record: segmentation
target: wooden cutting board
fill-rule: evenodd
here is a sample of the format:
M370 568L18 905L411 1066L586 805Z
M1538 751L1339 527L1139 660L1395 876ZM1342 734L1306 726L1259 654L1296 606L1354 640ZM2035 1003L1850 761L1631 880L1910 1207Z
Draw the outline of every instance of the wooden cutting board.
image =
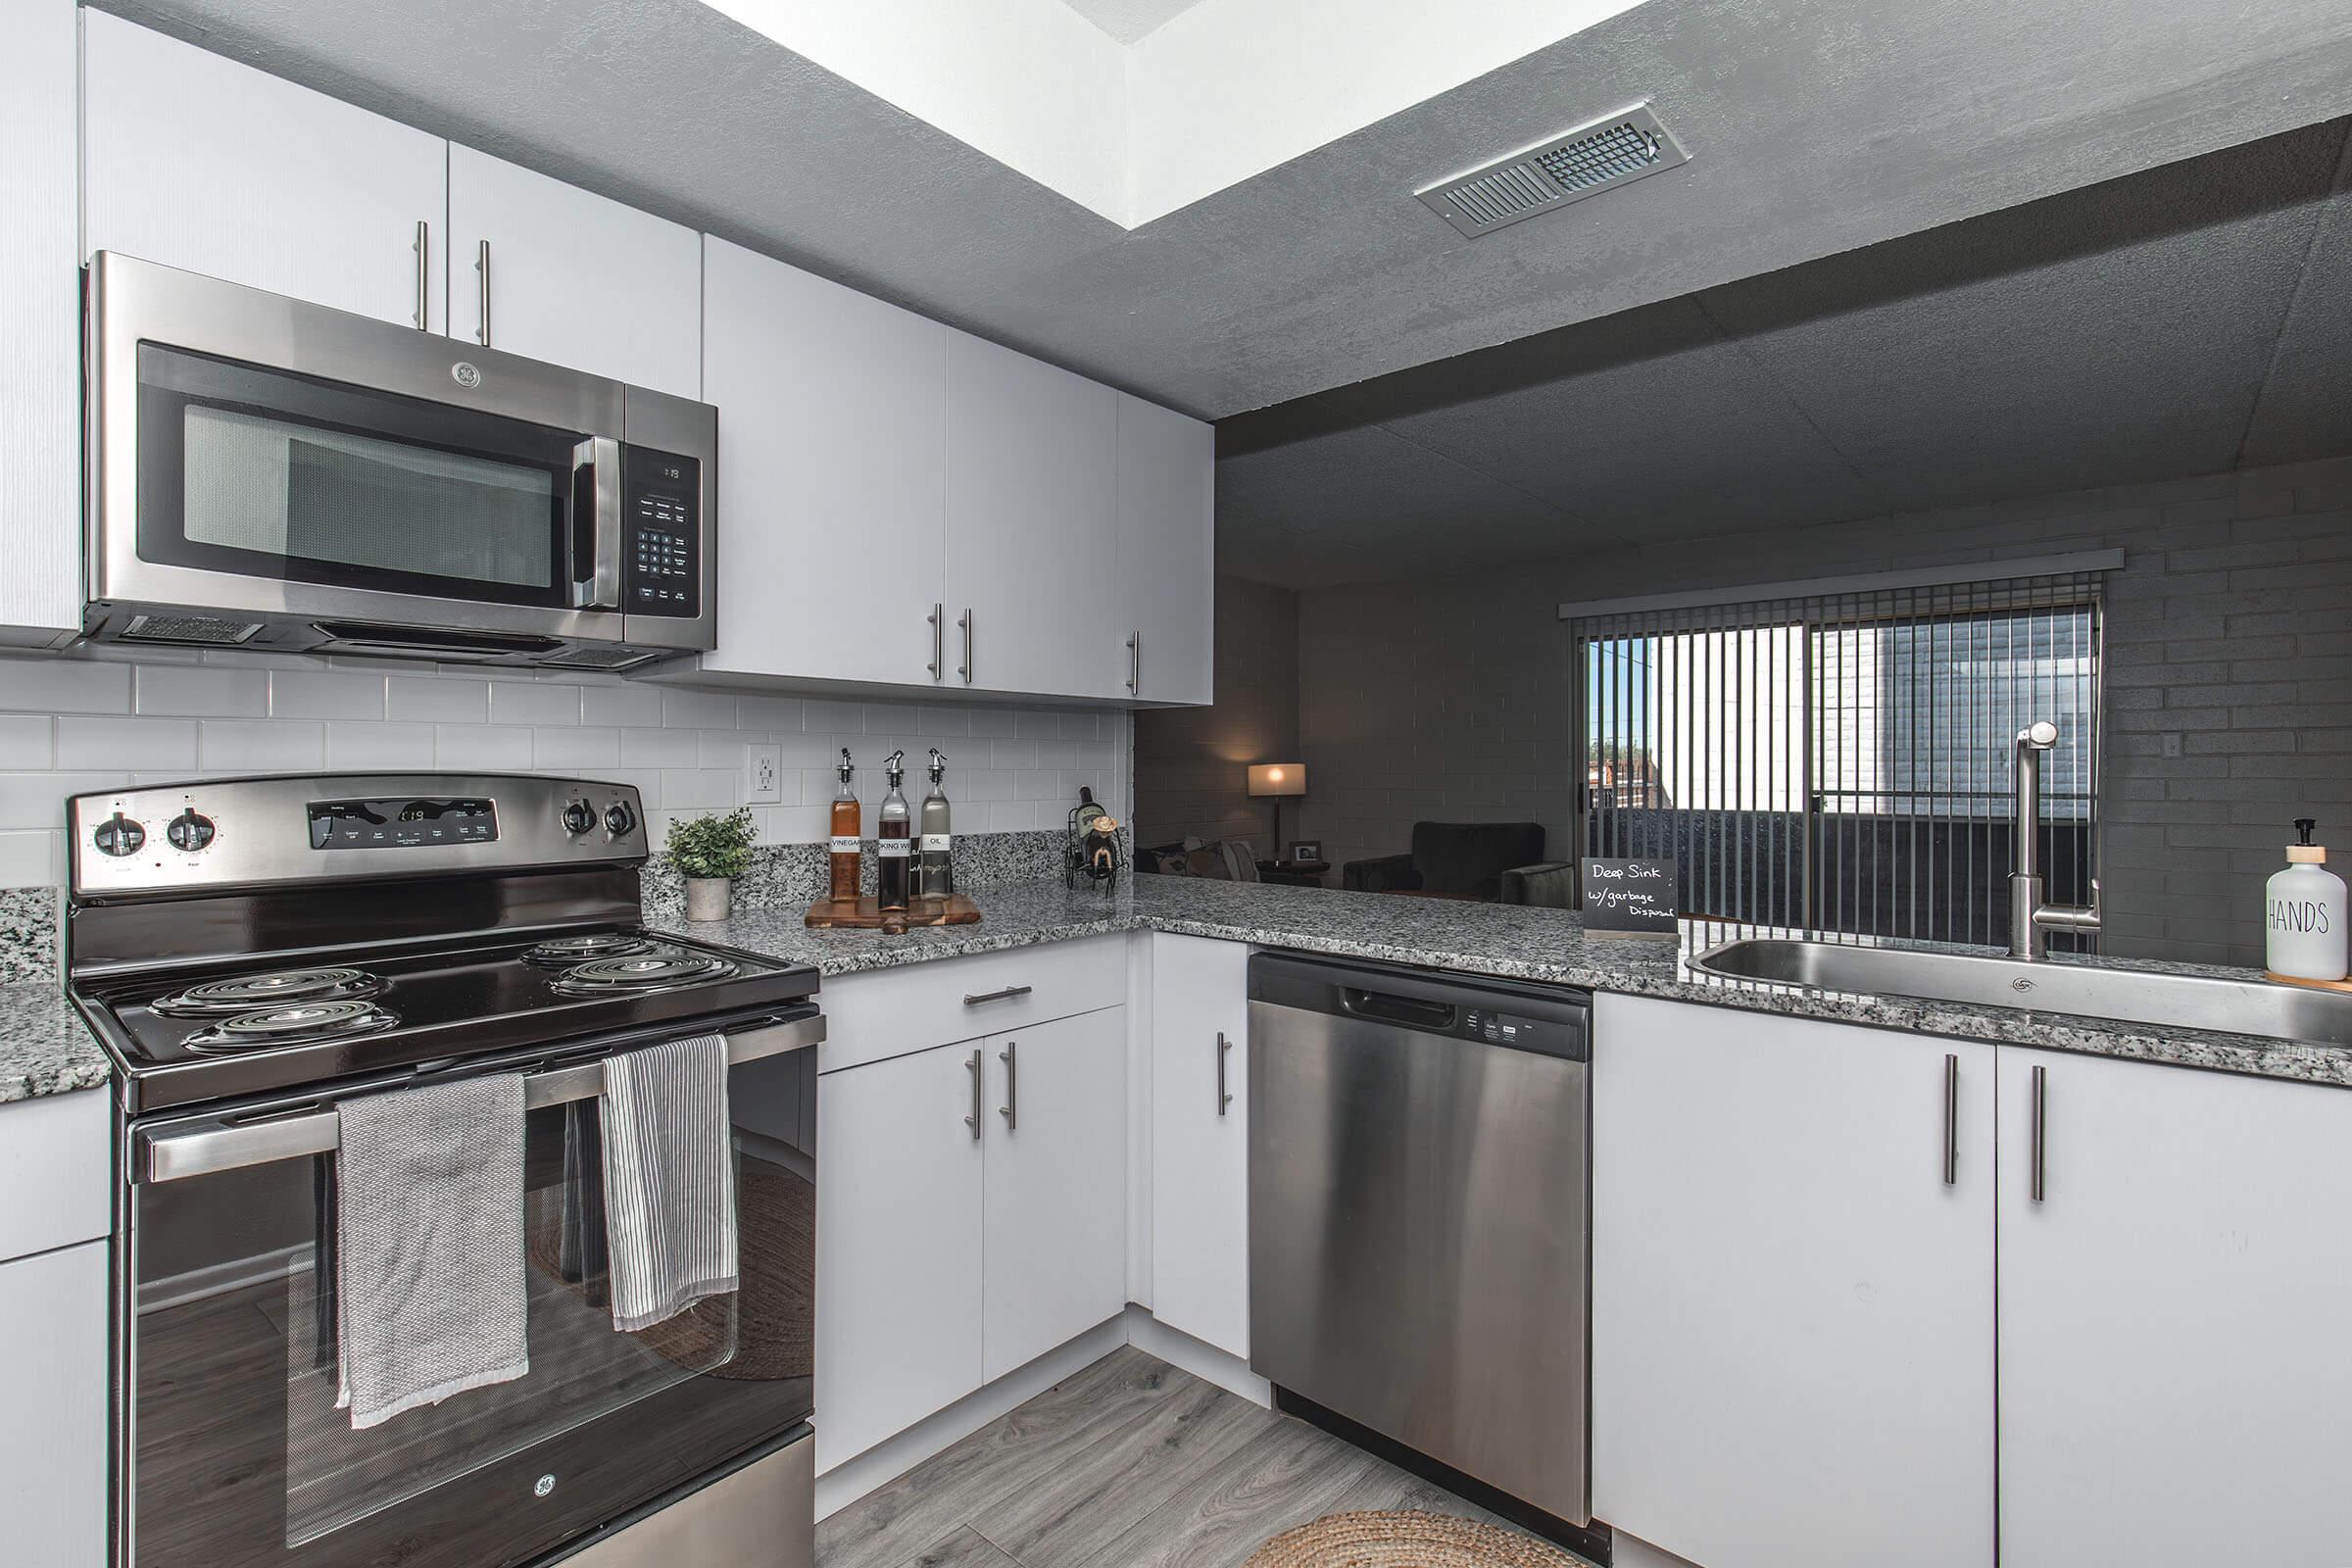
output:
M896 936L915 927L978 923L982 915L972 900L958 893L944 900L918 899L906 910L881 910L876 896L868 894L855 900L827 898L811 906L805 916L805 926L813 929L872 929Z
M2266 971L2266 976L2269 980L2279 983L2352 994L2352 979L2328 981L2282 975L2275 972Z

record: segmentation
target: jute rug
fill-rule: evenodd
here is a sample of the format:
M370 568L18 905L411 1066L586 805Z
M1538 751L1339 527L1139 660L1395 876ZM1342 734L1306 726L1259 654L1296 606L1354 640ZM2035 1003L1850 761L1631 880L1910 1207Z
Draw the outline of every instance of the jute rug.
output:
M1249 1558L1244 1568L1587 1568L1581 1560L1544 1542L1508 1530L1468 1520L1415 1510L1348 1512L1329 1515L1270 1539Z

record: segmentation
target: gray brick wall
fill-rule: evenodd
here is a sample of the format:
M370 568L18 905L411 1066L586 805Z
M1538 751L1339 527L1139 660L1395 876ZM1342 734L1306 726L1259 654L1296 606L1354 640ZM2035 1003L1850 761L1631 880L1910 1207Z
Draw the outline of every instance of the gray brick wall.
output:
M1314 784L1302 819L1339 859L1400 850L1415 818L1541 820L1558 851L1568 847L1575 779L1569 721L1574 679L1557 602L2108 547L2123 548L2128 564L2109 579L2106 630L2107 758L2103 876L2111 954L2252 964L2261 962L2261 891L2300 814L2318 815L2340 859L2352 862L2352 459L2055 495L1806 528L1593 554L1579 560L1403 583L1309 590L1298 596L1299 745Z
M1136 844L1157 845L1195 836L1206 840L1235 836L1251 840L1261 856L1273 855L1270 804L1246 795L1246 768L1250 762L1298 760L1298 596L1290 590L1223 575L1215 583L1215 704L1209 708L1138 711L1134 727ZM1295 802L1285 804L1285 837L1298 837L1300 819Z

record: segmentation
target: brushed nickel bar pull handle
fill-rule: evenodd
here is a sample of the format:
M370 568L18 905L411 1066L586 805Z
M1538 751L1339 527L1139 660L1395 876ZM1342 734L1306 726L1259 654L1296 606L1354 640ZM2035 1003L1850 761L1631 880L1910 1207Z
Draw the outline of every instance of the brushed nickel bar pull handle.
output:
M983 1112L982 1051L974 1047L965 1064L970 1075L971 1111L962 1119L970 1131L971 1141L978 1142L982 1138L981 1121Z
M486 239L479 241L475 266L479 280L479 293L477 342L486 347L491 345L492 309L491 304L491 243Z
M415 319L418 331L429 331L429 225L426 220L418 220L416 225L416 236L414 241L416 305Z
M927 618L931 631L931 657L927 669L936 684L941 678L944 656L944 605L936 603Z
M1956 1185L1958 1152L1957 1143L1959 1059L1956 1054L1947 1054L1944 1066L1942 1181L1945 1186Z
M1027 985L1014 985L991 992L976 994L964 994L963 1004L970 1006L1026 996L1032 994L1033 988Z
M2030 1124L2030 1197L2034 1203L2043 1201L2045 1195L2045 1163L2047 1131L2046 1101L2046 1067L2036 1065L2032 1068L2031 1080Z
M1008 1040L1005 1049L998 1054L1006 1067L1006 1102L1001 1109L1008 1132L1017 1129L1017 1042Z
M962 662L958 668L958 672L964 684L971 685L973 680L973 612L967 606L958 621L962 636Z
M1131 632L1126 644L1130 657L1130 672L1126 686L1132 695L1140 695L1140 633Z
M1224 1118L1228 1113L1228 1108L1234 1097L1228 1090L1227 1065L1227 1055L1232 1048L1232 1041L1221 1031L1216 1034L1216 1062L1217 1115Z

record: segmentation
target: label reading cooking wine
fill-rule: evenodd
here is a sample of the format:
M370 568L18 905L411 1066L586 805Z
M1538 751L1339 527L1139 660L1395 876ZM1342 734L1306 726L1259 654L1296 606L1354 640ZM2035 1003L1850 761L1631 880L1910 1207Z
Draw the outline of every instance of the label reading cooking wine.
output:
M906 858L910 854L912 841L903 838L885 838L878 841L878 853L882 858Z
M830 854L837 856L855 856L860 853L860 841L858 837L837 835L830 838Z
M952 845L952 835L945 833L928 833L921 835L920 849L926 853L937 852L950 852Z

